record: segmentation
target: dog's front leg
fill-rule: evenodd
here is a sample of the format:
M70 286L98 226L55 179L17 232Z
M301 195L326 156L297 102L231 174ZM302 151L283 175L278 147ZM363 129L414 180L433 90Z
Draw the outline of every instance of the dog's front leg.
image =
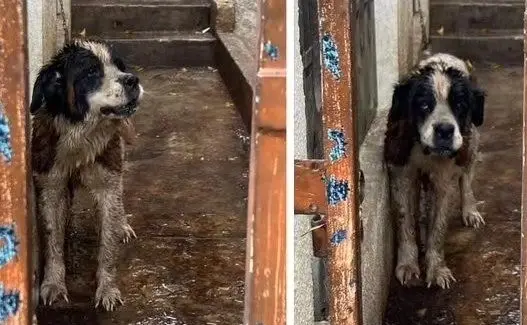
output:
M416 227L415 216L418 191L417 182L417 171L409 166L388 166L389 170L392 211L396 215L397 239L397 264L395 272L397 279L404 285L414 278L419 278L420 272L418 262L418 248L416 238Z
M443 177L439 177L433 181L433 188L435 196L435 201L428 225L426 249L426 253L425 257L426 261L427 273L426 280L429 288L433 283L444 289L449 288L451 283L456 281L451 271L446 265L444 254L444 245L446 232L448 228L448 214L450 202L450 196L454 190L454 182Z
M71 195L65 178L39 175L37 179L40 189L38 197L38 209L44 229L44 233L45 245L44 244L45 256L44 275L42 283L40 287L40 295L44 304L50 305L59 299L63 299L68 303L68 294L65 279L64 245L65 229L65 224L70 210L71 200Z
M473 161L465 170L459 180L460 186L461 199L462 215L463 222L465 226L470 227L478 228L484 225L485 223L484 219L477 209L477 202L473 194L472 184L474 165Z
M122 176L118 173L106 171L104 167L98 166L92 175L86 176L92 178L90 187L95 201L100 222L99 236L100 243L98 256L97 287L95 298L96 307L100 305L105 309L109 311L114 310L117 305L123 303L121 293L116 284L116 270L121 241L126 233L125 227L129 224L127 224L122 201Z

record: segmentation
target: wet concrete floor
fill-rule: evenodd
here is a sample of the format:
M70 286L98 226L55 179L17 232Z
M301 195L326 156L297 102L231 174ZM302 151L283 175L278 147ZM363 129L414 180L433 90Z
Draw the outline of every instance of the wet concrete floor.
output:
M457 280L450 290L428 289L422 286L403 288L394 280L391 292L384 325L510 325L519 324L520 243L521 175L523 67L500 68L502 67L481 67L476 72L478 82L488 92L485 121L481 131L481 158L478 164L474 184L474 191L477 199L483 201L479 207L488 225L479 230L462 227L460 210L455 210L452 217L451 229L446 248L447 261Z
M242 123L217 72L210 69L161 69L141 71L139 75L146 91L142 106L135 119L138 138L128 147L125 180L125 208L132 216L129 221L139 238L122 247L123 253L119 267L120 287L126 304L110 313L94 309L94 304L97 238L92 207L87 202L85 193L80 192L68 230L67 257L67 280L70 304L61 303L50 308L39 307L39 325L201 325L226 324L233 325L242 324L245 257L247 172L248 168L248 139Z

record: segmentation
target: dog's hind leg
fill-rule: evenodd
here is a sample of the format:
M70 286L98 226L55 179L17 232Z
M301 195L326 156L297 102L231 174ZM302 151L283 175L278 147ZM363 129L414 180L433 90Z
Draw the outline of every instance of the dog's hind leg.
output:
M417 207L417 203L416 196L418 195L417 176L417 171L407 166L402 167L394 166L388 166L390 181L390 191L392 210L396 217L395 221L397 230L397 263L395 271L396 278L405 286L414 278L419 278L420 272L418 262L418 249L416 235L416 224L415 215Z
M472 187L472 183L474 170L474 162L472 162L464 171L459 181L460 187L461 200L462 216L463 222L465 226L470 227L478 228L484 225L485 223L484 219L477 209L477 200L475 199Z
M44 304L51 304L59 299L63 299L68 302L65 278L64 245L65 227L71 205L71 194L66 181L64 178L47 176L37 176L40 188L38 198L38 209L44 229L45 243L45 260L43 281L40 287L40 295Z

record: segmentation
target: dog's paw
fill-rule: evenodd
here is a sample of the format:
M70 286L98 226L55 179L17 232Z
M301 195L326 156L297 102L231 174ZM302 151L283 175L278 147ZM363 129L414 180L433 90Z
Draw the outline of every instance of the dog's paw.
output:
M417 263L409 263L407 264L400 264L396 267L395 274L396 272L396 277L400 282L403 285L408 285L412 279L419 279L420 273L419 267Z
M44 282L40 288L40 295L44 305L51 305L56 302L62 299L69 304L67 288L64 283L56 283Z
M121 297L121 292L117 287L110 285L102 285L97 288L95 298L95 306L96 308L100 306L107 311L114 311L118 304L123 305L124 303Z
M465 226L470 227L479 228L485 225L485 221L481 214L475 209L467 211L463 211L463 222Z
M137 236L135 232L132 228L127 222L123 227L123 240L122 238L123 243L127 243L133 238L137 238Z
M444 289L449 289L451 284L456 281L451 271L448 267L444 266L439 266L441 267L432 268L427 271L427 276L426 281L429 289L432 285L436 285Z

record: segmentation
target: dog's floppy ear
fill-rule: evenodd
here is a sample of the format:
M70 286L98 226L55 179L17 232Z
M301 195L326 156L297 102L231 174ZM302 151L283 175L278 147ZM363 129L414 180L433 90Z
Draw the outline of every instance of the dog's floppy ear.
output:
M67 82L67 96L68 108L65 114L69 118L74 122L78 122L83 121L89 109L89 105L87 101L85 93L83 93L83 89L84 89L81 85L75 84L75 81L71 80Z
M56 69L51 66L45 66L39 73L37 77L33 88L32 99L30 106L30 112L33 114L45 105L52 105L57 104L56 101L63 97L61 81L61 75ZM53 107L49 107L49 109L57 109Z
M406 163L410 155L413 144L413 135L414 129L411 121L410 110L410 100L412 83L412 79L407 79L396 85L392 97L392 105L389 112L384 145L384 157L386 162L397 165L402 165Z
M474 104L472 108L471 117L472 123L477 127L481 126L483 123L484 119L484 115L485 97L486 95L484 91L476 87L472 89L474 100Z
M410 100L409 102L410 88L410 80L405 80L395 85L392 97L392 102L391 107L389 113L388 120L393 123L402 120L409 118L409 109Z

